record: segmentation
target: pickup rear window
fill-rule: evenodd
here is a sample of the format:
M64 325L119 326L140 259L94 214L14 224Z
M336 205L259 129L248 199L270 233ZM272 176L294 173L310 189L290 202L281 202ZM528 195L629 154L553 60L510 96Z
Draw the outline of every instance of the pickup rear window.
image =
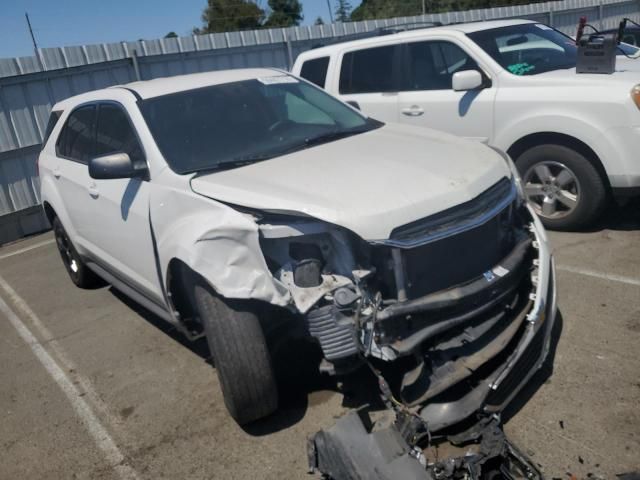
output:
M329 62L329 57L322 57L320 58L312 59L304 62L301 69L300 76L305 79L317 85L323 89L325 86L326 79Z

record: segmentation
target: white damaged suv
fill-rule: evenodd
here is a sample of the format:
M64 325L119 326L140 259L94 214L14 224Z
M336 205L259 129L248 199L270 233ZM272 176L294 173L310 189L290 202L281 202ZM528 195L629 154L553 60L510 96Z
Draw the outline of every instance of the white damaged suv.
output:
M544 361L556 310L553 262L542 225L524 200L517 175L509 157L484 145L429 130L376 122L305 81L277 70L254 69L199 74L141 82L89 92L63 101L54 106L47 137L39 158L42 199L64 263L74 284L87 289L106 281L193 338L206 335L217 368L225 402L232 416L242 425L268 415L278 407L278 388L271 358L270 324L285 316L303 327L306 337L322 349L324 370L340 374L368 364L386 378L401 369L401 379L389 379L390 395L427 420L433 433L483 411L488 415L501 410Z

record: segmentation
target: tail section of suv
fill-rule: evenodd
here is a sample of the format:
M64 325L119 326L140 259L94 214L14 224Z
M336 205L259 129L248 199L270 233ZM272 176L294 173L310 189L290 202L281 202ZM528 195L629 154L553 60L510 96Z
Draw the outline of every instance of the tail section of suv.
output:
M274 345L287 346L282 328L271 328L286 319L295 323L324 354L323 370L338 374L369 365L390 387L383 391L437 433L472 417L487 418L502 410L546 358L556 309L553 261L542 225L524 199L521 182L509 157L486 146L430 130L382 123L367 117L307 82L280 71L261 69L209 73L149 81L95 91L60 102L54 109L59 115L39 158L44 207L53 225L61 256L74 284L86 288L107 281L191 337L206 336L214 358L226 407L242 425L272 413L278 406L277 372L273 367Z
M595 222L611 195L621 198L640 193L640 163L635 152L640 141L640 88L635 70L625 61L613 75L575 74L576 46L572 39L544 24L521 20L506 20L435 27L335 44L305 52L298 57L292 72L308 79L378 120L438 129L490 144L510 154L522 175L527 198L546 226L557 229L577 229Z

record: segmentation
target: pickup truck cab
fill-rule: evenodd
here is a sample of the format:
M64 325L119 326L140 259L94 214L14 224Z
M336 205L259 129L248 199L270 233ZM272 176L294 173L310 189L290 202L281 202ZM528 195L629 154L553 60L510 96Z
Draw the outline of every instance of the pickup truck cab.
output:
M548 228L577 229L592 223L602 211L611 194L622 197L640 193L640 161L637 155L640 139L640 79L628 59L620 63L622 68L611 75L575 74L576 46L572 39L546 25L526 20L503 20L426 28L334 44L301 53L291 72L315 83L373 118L414 126L436 128L463 137L487 143L508 153L514 160L522 176L527 197Z

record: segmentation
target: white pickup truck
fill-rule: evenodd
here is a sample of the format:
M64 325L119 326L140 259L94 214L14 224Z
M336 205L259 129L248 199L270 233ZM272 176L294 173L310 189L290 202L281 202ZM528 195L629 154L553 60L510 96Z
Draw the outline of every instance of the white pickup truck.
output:
M292 70L294 74L313 82L372 117L384 121L434 128L485 142L506 152L514 159L522 175L527 196L547 227L558 229L578 229L595 221L611 196L621 198L640 193L640 161L637 156L640 143L640 76L627 58L618 63L619 70L611 75L576 74L576 46L572 39L546 25L525 20L504 20L427 28L334 44L305 52L298 57Z

